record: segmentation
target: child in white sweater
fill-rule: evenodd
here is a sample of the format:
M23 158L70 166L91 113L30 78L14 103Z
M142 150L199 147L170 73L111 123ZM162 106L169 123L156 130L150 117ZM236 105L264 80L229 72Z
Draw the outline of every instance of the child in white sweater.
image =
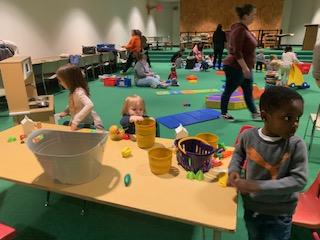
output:
M58 78L59 84L70 91L69 98L69 104L64 111L60 113L60 117L62 118L68 115L71 115L71 120L66 122L64 125L70 125L72 130L74 131L80 128L92 128L103 129L102 121L101 120L97 113L92 110L94 106L92 102L89 97L89 90L88 85L84 78L80 68L76 66L71 64L67 64L59 68L56 73Z

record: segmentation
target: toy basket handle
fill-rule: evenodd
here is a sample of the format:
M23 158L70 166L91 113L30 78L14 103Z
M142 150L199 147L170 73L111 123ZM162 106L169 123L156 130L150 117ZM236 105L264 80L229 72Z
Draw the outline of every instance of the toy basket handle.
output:
M183 149L181 145L182 143L183 142L187 140L197 140L205 144L209 145L209 143L204 140L197 137L187 137L180 139L178 143L178 149L186 155L186 153L185 149Z

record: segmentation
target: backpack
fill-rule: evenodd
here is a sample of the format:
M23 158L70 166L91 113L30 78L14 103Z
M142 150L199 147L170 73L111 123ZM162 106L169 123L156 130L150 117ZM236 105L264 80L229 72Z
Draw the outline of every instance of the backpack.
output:
M14 55L14 51L3 41L1 42L0 43L0 61L1 61L8 58L13 56Z

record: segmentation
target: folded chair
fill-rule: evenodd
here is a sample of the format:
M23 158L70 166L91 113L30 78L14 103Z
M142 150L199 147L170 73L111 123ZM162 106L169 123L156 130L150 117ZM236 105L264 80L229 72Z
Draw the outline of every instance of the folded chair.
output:
M311 233L314 240L320 240L319 235L316 230L320 228L320 171L317 177L313 183L306 192L300 194L295 214L293 216L293 224L307 228L311 230Z

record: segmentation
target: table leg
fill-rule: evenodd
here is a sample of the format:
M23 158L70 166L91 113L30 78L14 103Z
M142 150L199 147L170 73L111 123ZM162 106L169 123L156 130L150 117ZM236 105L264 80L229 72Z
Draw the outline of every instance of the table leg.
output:
M44 205L46 207L50 206L49 205L50 196L51 192L49 191L47 191L46 196L46 201Z
M203 225L202 230L202 239L205 240L205 227Z
M86 206L87 202L86 200L83 200L83 204L82 209L80 215L83 216L85 215Z
M213 229L213 240L221 240L221 232L218 230Z

